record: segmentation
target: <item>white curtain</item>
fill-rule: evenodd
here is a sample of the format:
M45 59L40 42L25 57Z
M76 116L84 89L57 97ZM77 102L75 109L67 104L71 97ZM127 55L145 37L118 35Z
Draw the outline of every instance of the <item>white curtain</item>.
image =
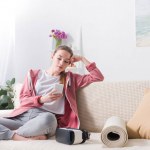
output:
M14 5L14 1L6 0L0 0L0 85L4 85L6 81L6 80L10 79L13 77L14 77L15 72L14 71L14 62L13 64L14 57L15 39L15 20Z

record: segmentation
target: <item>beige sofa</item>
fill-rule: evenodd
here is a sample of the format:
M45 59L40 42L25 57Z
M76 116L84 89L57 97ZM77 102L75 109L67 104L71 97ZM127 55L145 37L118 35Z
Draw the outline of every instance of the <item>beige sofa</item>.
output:
M87 130L91 132L91 136L89 140L82 144L74 145L67 145L56 142L55 137L50 138L49 140L41 141L0 141L0 149L5 150L33 150L49 150L47 149L56 150L67 150L65 149L74 150L92 150L90 149L96 150L107 149L106 145L103 144L100 138L100 133L107 119L112 116L117 116L127 121L131 118L143 96L145 88L150 88L150 81L133 81L113 82L109 82L103 81L105 82L97 82L90 85L78 91L77 97L78 103L79 116L81 121L81 128ZM121 149L134 150L132 149L138 150L145 149L150 150L150 141L145 139L129 139L126 145L122 148L107 148L110 149ZM1 116L5 114L10 112L11 110L2 111L1 109L0 114ZM17 84L16 88L17 96L21 86L21 84ZM17 108L18 102L18 97L16 97L15 104Z

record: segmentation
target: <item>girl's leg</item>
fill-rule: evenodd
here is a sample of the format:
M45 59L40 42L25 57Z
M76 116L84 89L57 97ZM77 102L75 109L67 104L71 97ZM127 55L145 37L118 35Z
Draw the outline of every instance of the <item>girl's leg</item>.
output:
M15 133L13 130L15 130L19 128L22 124L16 121L6 118L4 118L0 117L0 140L8 140L12 139L12 138Z
M0 140L8 140L12 139L12 138L14 134L14 132L4 126L0 124Z
M55 115L49 112L41 112L37 114L37 113L34 108L34 112L33 110L31 114L30 112L30 120L26 122L23 126L19 127L16 131L17 134L25 137L29 137L41 135L46 135L53 136L55 133L57 125L57 121ZM38 108L37 111L39 111Z
M4 118L0 117L0 140L44 140L48 138L44 135L41 135L28 138L21 136L14 132L16 131L13 131L19 128L19 127L23 125L24 124L20 124L22 123L18 122L16 118L8 119L9 118ZM14 120L11 119L16 119Z

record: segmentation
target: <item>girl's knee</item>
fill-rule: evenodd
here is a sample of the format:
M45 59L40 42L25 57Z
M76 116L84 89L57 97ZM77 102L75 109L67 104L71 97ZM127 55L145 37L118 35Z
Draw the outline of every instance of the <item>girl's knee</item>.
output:
M43 113L42 116L42 121L45 125L52 126L50 127L55 126L53 127L57 126L57 120L54 114L47 112L45 113Z
M44 113L42 119L43 117L43 121L46 131L46 133L48 136L49 137L53 136L55 134L57 126L57 120L54 114L48 113Z

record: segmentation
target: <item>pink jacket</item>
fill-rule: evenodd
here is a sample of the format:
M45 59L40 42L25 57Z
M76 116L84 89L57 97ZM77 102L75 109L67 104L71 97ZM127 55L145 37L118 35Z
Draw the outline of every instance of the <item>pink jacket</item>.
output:
M89 64L91 65L86 66L86 67L89 72L89 74L85 75L74 74L71 72L67 72L66 79L66 84L64 88L65 96L66 100L65 105L65 114L63 115L56 115L57 120L58 122L58 126L60 127L64 127L79 128L80 123L78 115L77 105L76 98L76 91L80 88L85 86L93 82L100 81L102 81L104 78L102 74L96 66L96 64L94 63ZM36 107L40 107L43 105L38 102L41 96L36 96L35 90L35 86L37 79L38 74L40 70L30 70L29 73L30 73L31 81L30 81L28 76L26 76L23 86L20 93L20 107L16 109L11 113L9 117L13 117L23 113L32 108ZM32 84L30 83L31 82L32 82Z

